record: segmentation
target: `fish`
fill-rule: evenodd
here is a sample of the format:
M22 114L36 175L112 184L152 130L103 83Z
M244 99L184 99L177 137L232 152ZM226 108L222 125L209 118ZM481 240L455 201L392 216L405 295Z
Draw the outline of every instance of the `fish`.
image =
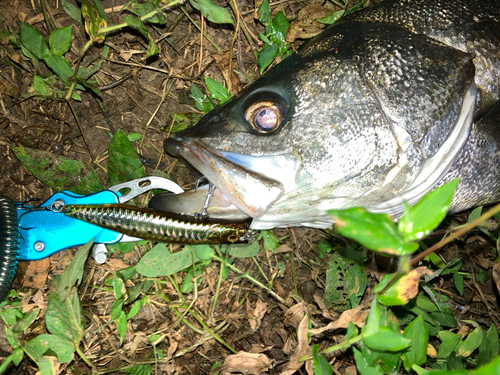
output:
M216 187L208 209L210 217L234 220L252 218L251 228L257 230L294 226L325 228L332 226L332 219L325 210L360 207L398 217L402 215L404 202L413 205L428 192L455 177L462 178L449 209L451 213L500 200L500 137L497 103L500 97L500 0L385 0L349 15L300 47L296 53L282 61L223 105L209 112L194 126L171 136L164 141L164 150L198 171ZM157 195L149 202L149 207L192 215L204 206L207 189L197 189L178 195Z

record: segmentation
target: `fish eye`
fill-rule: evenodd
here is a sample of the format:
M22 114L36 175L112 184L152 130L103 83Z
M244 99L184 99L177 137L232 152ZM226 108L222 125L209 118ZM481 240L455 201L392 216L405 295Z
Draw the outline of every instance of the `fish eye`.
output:
M255 103L248 108L245 113L245 117L248 123L256 130L261 133L268 133L277 129L283 122L286 114L285 107L279 103L267 101L264 101Z
M238 241L239 237L238 235L234 234L230 234L227 238L228 242L234 243L234 242Z

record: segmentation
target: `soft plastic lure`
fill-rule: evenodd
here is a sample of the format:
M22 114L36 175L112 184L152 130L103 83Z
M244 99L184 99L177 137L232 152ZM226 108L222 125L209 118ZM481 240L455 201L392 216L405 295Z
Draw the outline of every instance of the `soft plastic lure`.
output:
M100 205L88 204L66 205L58 209L69 217L77 219L108 229L131 236L154 241L183 244L195 244L206 243L210 244L246 242L253 237L253 232L248 229L250 221L236 223L228 222L192 221L178 214L144 208L126 204L104 204Z

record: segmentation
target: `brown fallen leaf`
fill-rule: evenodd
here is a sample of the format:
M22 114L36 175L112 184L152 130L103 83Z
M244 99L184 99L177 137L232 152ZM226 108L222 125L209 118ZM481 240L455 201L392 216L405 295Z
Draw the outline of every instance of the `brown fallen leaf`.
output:
M251 317L248 320L251 328L254 332L260 327L262 319L267 311L267 303L263 302L260 298L258 298L255 305L255 308L252 308L248 299L247 300L246 308L247 310L247 315Z
M251 353L241 351L234 355L229 355L225 360L222 366L211 371L211 375L218 373L224 374L225 373L241 373L247 375L259 375L268 370L272 367L272 361L268 357L263 354Z
M295 41L297 39L308 39L320 33L327 25L317 22L316 20L327 16L334 12L337 8L329 1L324 4L320 1L306 6L300 10L296 18L291 24L286 36L286 41L291 42Z
M309 353L308 330L308 317L306 313L297 328L297 334L298 344L296 348L289 361L281 373L281 375L292 375L301 368L304 363L299 361L299 358Z
M403 299L406 303L415 297L418 293L418 288L420 277L425 274L432 276L433 272L425 267L419 267L410 271L399 280L397 287L399 298Z
M308 330L313 335L317 335L327 330L333 330L341 328L347 328L350 322L352 322L359 327L363 327L365 322L366 317L370 311L362 306L355 307L357 308L344 311L337 320L330 323L327 326L320 328Z
M302 320L307 310L307 303L305 302L301 302L291 307L286 311L285 316L284 323L285 325L289 325L296 328Z
M426 355L429 357L433 358L437 358L437 351L434 346L430 345L432 344L427 344Z
M45 285L49 270L50 266L50 262L49 257L38 261L19 262L17 270L17 277L21 285L24 287L39 289Z
M496 263L493 267L492 269L492 273L493 279L496 285L498 293L499 291L500 293L500 263Z

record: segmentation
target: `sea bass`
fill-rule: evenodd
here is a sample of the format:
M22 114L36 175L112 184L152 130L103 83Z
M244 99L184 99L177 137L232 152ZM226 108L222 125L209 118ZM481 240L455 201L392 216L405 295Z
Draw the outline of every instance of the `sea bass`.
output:
M449 210L453 212L500 200L500 130L498 108L482 122L474 121L500 99L500 0L387 0L348 16L305 44L295 53L243 90L229 102L207 114L198 124L165 140L164 150L195 168L217 187L208 210L210 217L232 219L253 218L252 229L261 229L288 226L328 227L333 223L325 210L362 206L372 211L392 214L396 218L402 213L404 200L412 205L433 188L455 177L463 178ZM200 189L175 196L155 196L149 207L189 214L201 210L207 191Z

